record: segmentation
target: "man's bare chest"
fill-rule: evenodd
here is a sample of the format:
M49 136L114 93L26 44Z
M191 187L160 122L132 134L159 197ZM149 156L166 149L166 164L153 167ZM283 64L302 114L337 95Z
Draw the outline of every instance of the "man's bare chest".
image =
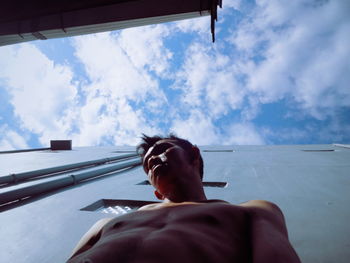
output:
M217 236L219 232L222 235L232 235L243 234L247 227L247 213L242 208L225 203L212 203L208 204L190 204L173 206L169 206L157 209L145 210L135 212L114 219L104 227L102 235L109 235L115 233L119 233L126 232L131 230L135 233L138 229L143 235L152 234L156 231L164 233L175 230L184 234L189 233L189 235L205 233L209 236Z

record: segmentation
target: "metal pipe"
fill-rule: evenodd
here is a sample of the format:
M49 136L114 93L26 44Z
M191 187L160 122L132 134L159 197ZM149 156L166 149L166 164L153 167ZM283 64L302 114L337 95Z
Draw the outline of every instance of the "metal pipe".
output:
M98 165L113 161L125 159L138 156L137 152L130 154L126 154L113 157L106 158L89 161L82 162L71 164L59 166L31 171L3 176L0 177L0 184L6 184L19 182L24 180L54 173L56 173L83 167L88 166L94 165Z
M122 162L114 165L91 171L74 174L69 175L63 178L55 179L51 181L37 184L6 192L0 194L0 205L15 201L21 199L28 197L32 197L36 195L42 194L50 191L77 184L85 180L89 179L105 174L117 171L122 169L129 168L136 166L141 164L141 159Z
M25 152L38 151L49 150L52 148L36 148L32 149L26 149L16 150L0 151L0 154L17 153Z

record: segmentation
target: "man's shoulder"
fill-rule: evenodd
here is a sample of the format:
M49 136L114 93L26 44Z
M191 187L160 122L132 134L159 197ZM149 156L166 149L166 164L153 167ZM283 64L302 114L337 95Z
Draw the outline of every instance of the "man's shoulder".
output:
M272 202L263 200L252 200L241 204L238 206L244 207L249 215L252 224L256 226L259 232L263 227L261 226L265 226L269 225L271 227L269 228L272 232L272 229L277 230L285 236L288 237L284 216L281 210L278 205Z
M264 200L252 200L239 204L239 206L244 207L250 208L251 209L255 209L269 211L274 213L278 213L282 214L282 212L278 205L272 202Z
M238 205L245 208L251 216L256 217L263 217L268 219L272 219L274 218L284 222L284 216L282 210L280 209L278 205L272 202L264 200L251 200L249 201Z

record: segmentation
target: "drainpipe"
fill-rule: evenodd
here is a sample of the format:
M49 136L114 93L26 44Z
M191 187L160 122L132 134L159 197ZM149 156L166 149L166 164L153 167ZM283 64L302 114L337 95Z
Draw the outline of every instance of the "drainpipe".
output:
M48 148L42 148L26 149L12 150L4 151L0 151L0 154L16 153L27 152L37 151L52 150L52 151L59 150L72 150L72 140L50 140L50 147Z
M26 149L16 150L0 151L0 154L17 153L25 152L40 151L49 150L52 148L36 148L32 149Z
M109 162L125 159L139 156L136 152L134 153L121 155L113 157L106 158L89 161L82 162L71 164L54 167L26 172L14 174L3 176L0 177L0 185L3 184L15 183L29 179L41 176L70 170L83 167L95 165L100 165Z
M83 181L99 176L124 169L133 167L137 166L141 164L141 160L137 159L120 163L106 167L95 170L73 174L67 176L63 178L55 179L51 181L37 184L6 192L0 194L0 205L15 201L21 199L28 197L32 197L38 195L55 190L69 186L75 185Z

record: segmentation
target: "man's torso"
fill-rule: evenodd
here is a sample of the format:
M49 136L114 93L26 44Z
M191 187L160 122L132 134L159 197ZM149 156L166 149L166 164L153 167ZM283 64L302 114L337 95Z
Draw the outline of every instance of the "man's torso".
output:
M178 204L174 203L147 206L136 212L115 218L108 222L93 241L92 247L73 258L72 262L81 262L85 259L90 259L85 262L169 262L250 262L252 258L252 220L255 220L249 207L232 205L222 201L209 201L204 203L197 203L187 202Z

